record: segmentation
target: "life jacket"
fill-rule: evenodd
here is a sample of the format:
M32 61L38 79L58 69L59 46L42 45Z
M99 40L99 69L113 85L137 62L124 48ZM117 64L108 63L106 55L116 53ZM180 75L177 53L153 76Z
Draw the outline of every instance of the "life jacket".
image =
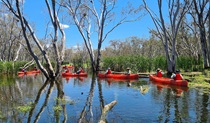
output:
M161 72L159 72L161 71L157 72L157 77L162 77L163 76Z
M111 74L112 73L110 69L109 69L107 73L107 74Z
M80 73L84 73L84 70L82 69L81 68Z
M71 72L67 69L66 72L67 73Z
M176 74L176 77L173 79L178 80L182 80L182 78L180 74Z

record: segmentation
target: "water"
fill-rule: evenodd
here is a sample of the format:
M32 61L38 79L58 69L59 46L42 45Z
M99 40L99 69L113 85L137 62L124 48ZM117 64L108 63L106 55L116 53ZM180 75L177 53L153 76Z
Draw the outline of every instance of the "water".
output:
M0 80L0 122L5 123L23 123L27 122L50 123L62 122L67 123L75 123L81 121L84 123L88 122L91 123L99 122L101 115L102 107L116 100L117 104L106 114L106 121L110 123L168 123L174 122L195 123L210 123L210 107L209 94L204 93L203 88L196 89L190 88L184 88L164 85L160 85L150 82L148 78L141 78L136 81L125 81L101 79L92 79L91 75L85 78L63 78L59 83L45 83L45 78L41 75L36 76L30 75L29 76L17 77L1 77ZM23 109L31 104L33 104L32 108L27 110L24 114L18 107L22 107ZM58 96L62 96L64 100L58 100Z

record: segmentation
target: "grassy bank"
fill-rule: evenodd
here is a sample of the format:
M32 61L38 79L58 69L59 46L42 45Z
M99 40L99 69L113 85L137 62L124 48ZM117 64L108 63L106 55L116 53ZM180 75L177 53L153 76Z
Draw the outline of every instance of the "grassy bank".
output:
M19 71L27 62L23 61L19 61L17 62L0 62L0 73L1 75L10 74L16 74L18 70ZM27 69L31 69L35 66L30 66L31 67Z

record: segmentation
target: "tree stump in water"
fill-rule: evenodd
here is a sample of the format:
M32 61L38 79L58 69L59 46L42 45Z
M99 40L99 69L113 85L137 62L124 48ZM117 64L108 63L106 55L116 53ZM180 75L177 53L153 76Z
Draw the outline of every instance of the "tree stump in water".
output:
M106 123L106 115L110 109L111 110L114 106L116 103L117 105L117 101L115 100L110 103L104 106L103 110L102 108L102 113L100 119L98 123Z

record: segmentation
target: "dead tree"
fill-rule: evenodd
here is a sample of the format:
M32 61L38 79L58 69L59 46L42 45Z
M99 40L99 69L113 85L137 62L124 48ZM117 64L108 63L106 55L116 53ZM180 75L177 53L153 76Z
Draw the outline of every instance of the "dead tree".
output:
M171 28L167 29L167 23L165 22L168 18L168 17L163 16L162 5L162 0L158 0L158 4L159 16L150 10L150 9L147 5L145 0L143 0L145 8L151 17L153 21L158 32L158 36L161 40L165 50L167 62L167 71L170 73L175 72L176 66L177 53L176 52L176 40L177 36L180 26L180 24L182 20L189 8L190 3L189 0L184 0L183 4L182 2L181 4L181 0L169 0L168 3L168 7L169 22L170 27Z
M141 6L136 9L133 8L131 4L128 4L128 7L121 12L122 17L112 26L108 28L108 26L111 22L116 21L114 18L114 11L116 4L116 0L104 0L100 1L86 0L65 0L60 3L60 4L65 7L68 11L69 15L73 18L74 22L78 29L84 41L90 57L93 72L97 72L100 68L101 52L102 43L103 43L111 32L115 29L122 24L126 22L131 22L139 20L143 15L139 15L138 13L143 9L141 9L142 7ZM95 32L97 36L97 49L96 54L97 56L95 58L94 50L92 44L92 39L93 41L92 34ZM128 18L132 16L130 15L134 15L138 16L131 19ZM96 1L98 6L97 7L95 3Z
M208 7L206 10L206 8L208 4L209 0L193 0L193 6L194 4L192 11L191 13L190 11L192 18L193 16L194 22L197 26L199 28L200 36L200 40L203 56L204 64L204 68L209 68L210 66L210 39L208 43L207 34L207 33L205 25L207 24L208 16L210 16L209 13L210 13L210 9Z
M10 0L1 0L4 4L10 11L14 16L15 17L19 20L22 30L25 41L25 43L30 54L36 63L39 68L46 77L48 79L54 79L60 75L61 68L61 64L63 60L65 52L65 34L63 28L61 27L62 25L59 21L59 19L57 15L56 6L55 0L51 0L51 6L48 0L45 0L46 4L46 5L48 9L52 24L54 28L54 35L52 39L52 47L54 50L56 61L56 67L54 68L51 63L50 59L46 50L36 35L32 27L23 14L23 10L24 2L23 4L20 0L16 0L14 5ZM41 57L35 53L32 49L31 39L29 39L29 36L31 36L33 41L36 45L41 53ZM62 35L61 40L61 50L59 50L58 42L59 38L58 36L59 30ZM45 66L41 61L41 60L43 57L45 61Z

